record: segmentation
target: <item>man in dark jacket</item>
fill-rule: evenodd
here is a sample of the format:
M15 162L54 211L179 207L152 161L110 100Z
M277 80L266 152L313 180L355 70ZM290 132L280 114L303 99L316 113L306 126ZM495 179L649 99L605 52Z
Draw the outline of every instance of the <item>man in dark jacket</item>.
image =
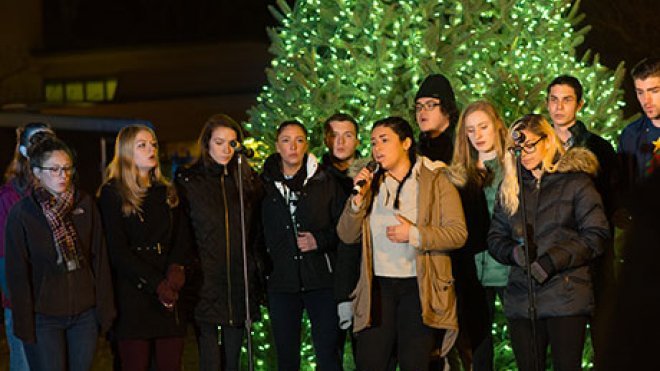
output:
M598 171L594 179L595 186L603 201L606 215L611 227L614 213L618 203L615 196L615 192L620 182L620 172L615 151L610 143L600 136L588 130L585 124L577 119L577 114L584 105L583 94L583 87L578 79L569 75L561 75L553 80L547 87L547 108L550 115L554 130L567 150L573 147L583 147L589 149L597 158L599 165ZM594 285L595 306L594 317L598 317L607 304L604 295L608 286L614 285L614 269L615 257L612 240L608 241L603 254L592 265L592 273ZM592 333L598 332L598 328L593 324L599 321L593 321L591 328ZM598 353L600 347L598 343L594 341L594 350Z
M329 117L324 124L324 139L328 152L322 157L322 162L329 174L334 177L343 192L345 200L350 195L353 187L353 180L349 169L365 166L362 160L362 166L356 162L356 150L359 144L358 133L358 124L352 116L346 114L338 113ZM352 310L351 294L356 287L359 276L361 253L361 244L345 244L340 241L337 250L337 258L334 279L334 295L338 304L337 311L339 319L340 334L338 342L340 351L343 357L344 344L347 330L352 334L351 328L353 315ZM355 346L353 346L354 360L355 358Z
M418 151L423 155L435 161L439 160L449 164L453 154L454 130L459 114L456 104L454 92L448 79L440 74L434 74L427 77L422 83L415 97L415 105L416 119L421 132L419 140Z
M418 150L420 154L434 161L441 161L449 165L453 156L454 146L454 133L459 115L454 93L449 81L443 74L434 74L429 76L422 82L415 98L416 120L421 131L419 139ZM451 253L452 272L456 281L455 286L456 290L460 333L456 345L465 367L471 364L472 351L484 340L487 330L487 307L484 290L478 280L474 260L475 250L462 248ZM466 194L467 189L459 189L464 210L468 213L468 209L481 209L476 204L465 201L473 198ZM475 230L476 225L468 225L468 234L486 237L487 229ZM439 370L444 368L444 360L431 364L431 370ZM449 356L451 363L458 362L455 357Z
M618 150L622 162L626 184L626 188L630 189L643 178L649 175L653 170L659 166L660 146L660 58L647 58L638 63L630 72L633 79L638 100L644 112L640 118L627 126L620 135Z

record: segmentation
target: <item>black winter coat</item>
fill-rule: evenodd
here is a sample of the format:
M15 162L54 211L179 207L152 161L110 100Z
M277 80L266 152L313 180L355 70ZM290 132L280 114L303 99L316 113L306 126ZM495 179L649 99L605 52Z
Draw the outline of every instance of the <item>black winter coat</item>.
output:
M594 180L595 185L602 198L608 220L610 220L621 202L620 196L615 193L620 191L623 185L622 172L618 157L611 144L603 138L587 130L585 124L578 120L569 130L574 138L574 142L573 146L584 147L593 153L598 161L599 167Z
M118 339L147 339L182 336L185 334L185 316L177 302L174 311L169 311L161 304L156 293L156 288L166 277L167 270L170 264L186 265L188 246L185 236L185 226L181 221L179 208L170 208L167 202L167 187L161 184L156 184L149 188L143 200L141 213L124 216L122 212L122 199L113 180L101 188L98 202L103 220L111 265L114 275L115 291L118 313L114 328L114 333Z
M227 167L215 163L207 165L201 162L179 172L176 178L176 183L182 203L193 233L201 268L201 286L198 290L198 301L195 307L195 319L202 322L225 325L240 326L245 322L245 306L242 241L241 234L239 192L238 187L237 162L233 158ZM259 317L259 303L263 295L262 281L260 269L261 264L259 251L263 242L261 235L260 207L263 191L260 180L245 162L243 174L246 239L250 293L250 312L252 320Z
M108 330L115 315L113 300L112 281L101 221L98 210L91 197L79 190L76 194L71 216L83 258L83 268L70 272L65 272L61 266L56 263L57 255L51 229L40 205L32 195L25 197L12 208L7 220L5 237L6 247L6 272L14 319L14 334L27 343L36 342L35 323L35 313L57 316L70 316L79 314L91 308L95 308L97 320L103 332Z
M455 281L459 327L467 333L472 349L476 348L485 338L490 330L488 316L488 305L485 291L478 278L475 261L475 254L487 249L487 237L490 224L490 217L486 198L483 189L473 184L468 184L462 187L457 187L463 207L468 235L465 245L461 248L451 252L452 271Z
M575 148L568 151L559 161L557 172L544 174L538 182L528 170L523 171L527 221L532 227L531 239L535 242L539 259L549 256L556 273L541 285L534 282L538 318L542 318L591 314L594 306L592 283L589 264L598 256L602 254L610 233L601 198L588 174L595 174L598 162L588 150ZM499 262L512 266L504 297L506 318L529 318L528 309L527 276L523 268L517 265L513 257L513 249L523 242L520 210L511 217L498 201L495 209L488 240L490 254Z
M308 174L300 195L295 213L296 223L294 227L288 203L283 194L283 183L277 180L272 172L264 171L262 177L266 193L262 206L262 217L264 228L265 245L272 262L273 269L267 280L268 291L293 293L323 288L333 288L333 274L336 249L339 241L336 232L336 226L344 205L344 197L335 180L320 168L315 158L310 154L305 164ZM295 231L307 231L312 233L317 243L317 250L301 253L297 246ZM266 161L265 170L270 163L279 167L279 155L275 154Z
M361 243L355 244L346 244L339 240L337 251L336 267L334 277L335 281L334 288L334 292L335 300L340 303L350 301L350 296L357 284L359 278L362 249ZM343 172L334 167L328 155L323 156L323 164L327 170L328 174L332 176L337 182L344 198L344 204L351 194L353 187L353 180L348 171ZM366 165L366 160L361 159L354 162L350 169L358 171Z

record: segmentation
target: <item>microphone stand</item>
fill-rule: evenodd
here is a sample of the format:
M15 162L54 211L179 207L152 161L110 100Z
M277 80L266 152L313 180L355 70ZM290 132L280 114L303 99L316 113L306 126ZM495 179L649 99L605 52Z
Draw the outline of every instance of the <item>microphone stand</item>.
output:
M529 243L525 200L524 193L524 185L522 175L522 164L521 160L522 146L516 145L512 148L516 159L516 165L518 181L520 192L520 201L519 210L521 210L522 226L522 230L524 245L525 267L527 279L527 283L529 306L528 311L530 319L532 338L532 357L534 364L534 370L541 371L538 354L538 344L536 326L536 322L537 316L535 291L533 286L534 284L530 268L531 264L530 260Z
M253 349L251 336L252 320L250 312L249 284L248 271L246 234L245 225L245 217L244 198L242 172L242 155L237 152L238 178L239 197L240 207L241 233L241 242L243 258L244 293L245 299L245 324L247 340L247 345L248 371L254 371Z

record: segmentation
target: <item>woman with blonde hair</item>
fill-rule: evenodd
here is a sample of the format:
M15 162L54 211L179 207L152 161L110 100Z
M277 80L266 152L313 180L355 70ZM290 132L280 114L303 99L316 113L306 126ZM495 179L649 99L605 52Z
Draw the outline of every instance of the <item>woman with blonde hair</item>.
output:
M565 153L560 141L551 126L541 115L529 114L516 121L509 131L519 139L516 144L521 150L522 183L527 226L522 225L520 190L514 157L505 160L505 174L488 237L489 251L498 262L512 266L504 296L504 309L509 325L513 349L519 370L535 370L535 364L545 369L545 357L548 344L551 349L553 368L561 370L580 370L587 321L593 310L594 302L589 264L603 252L605 242L609 237L609 229L602 202L591 178L597 172L598 164L593 153L581 148L573 148ZM535 302L536 352L532 347L532 330L528 289L527 268L531 275ZM525 258L523 233L527 233L529 260Z
M185 330L185 318L177 304L179 293L185 281L184 265L187 249L185 224L179 218L178 198L172 185L162 176L158 156L158 144L154 132L146 126L136 125L123 128L117 136L114 157L107 169L107 180L99 191L99 203L103 219L114 278L118 315L114 328L122 370L147 370L151 359L151 348L155 353L155 361L158 370L180 370Z
M459 324L460 332L457 347L465 368L471 367L475 370L493 370L493 342L491 329L495 310L495 300L498 295L502 298L502 291L507 282L508 268L494 260L487 251L487 236L497 193L503 176L503 163L508 155L506 148L507 128L493 104L484 100L478 100L468 105L461 114L457 128L452 164L449 171L450 179L459 190L464 210L468 232L468 238L464 247L452 253L452 262L456 283Z

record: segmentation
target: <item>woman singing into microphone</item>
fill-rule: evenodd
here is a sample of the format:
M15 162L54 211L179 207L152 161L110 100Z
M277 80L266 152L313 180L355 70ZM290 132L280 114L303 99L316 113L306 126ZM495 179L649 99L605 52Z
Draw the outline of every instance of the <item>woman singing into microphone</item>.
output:
M365 168L354 179L355 184L366 182L359 193L349 198L337 227L340 238L346 243L363 242L362 263L360 277L354 296L354 330L357 334L358 369L380 371L385 369L395 353L401 370L427 370L437 335L443 338L443 354L449 350L457 335L456 305L450 259L447 253L464 245L467 233L460 199L456 188L451 184L442 170L444 164L416 155L413 130L407 121L398 117L390 117L374 123L371 136L372 155L382 168L374 174Z
M200 370L239 370L241 347L245 334L245 323L246 319L241 220L241 213L239 201L239 172L241 172L244 192L245 226L248 254L250 293L250 309L251 319L258 319L261 290L257 267L257 237L260 231L260 204L263 192L262 182L243 157L240 168L235 148L242 143L243 131L240 125L224 114L216 114L209 118L202 129L198 142L200 154L197 160L190 168L184 169L177 174L176 183L182 204L193 230L201 267L202 280L194 315L199 332L198 342L200 358Z
M586 325L594 305L589 264L603 252L604 244L609 237L609 228L600 197L589 177L597 172L598 164L594 155L585 149L573 148L564 154L563 146L550 125L541 115L529 114L512 124L510 132L516 132L522 155L522 176L527 226L523 228L519 206L520 189L514 159L510 156L505 163L504 178L488 236L489 251L499 262L512 266L504 295L504 312L509 322L511 338L516 361L520 370L534 370L533 354L526 267L530 267L537 315L536 324L537 361L540 368L545 369L546 348L550 345L554 369L560 370L580 370ZM528 233L530 265L525 261L523 231Z

